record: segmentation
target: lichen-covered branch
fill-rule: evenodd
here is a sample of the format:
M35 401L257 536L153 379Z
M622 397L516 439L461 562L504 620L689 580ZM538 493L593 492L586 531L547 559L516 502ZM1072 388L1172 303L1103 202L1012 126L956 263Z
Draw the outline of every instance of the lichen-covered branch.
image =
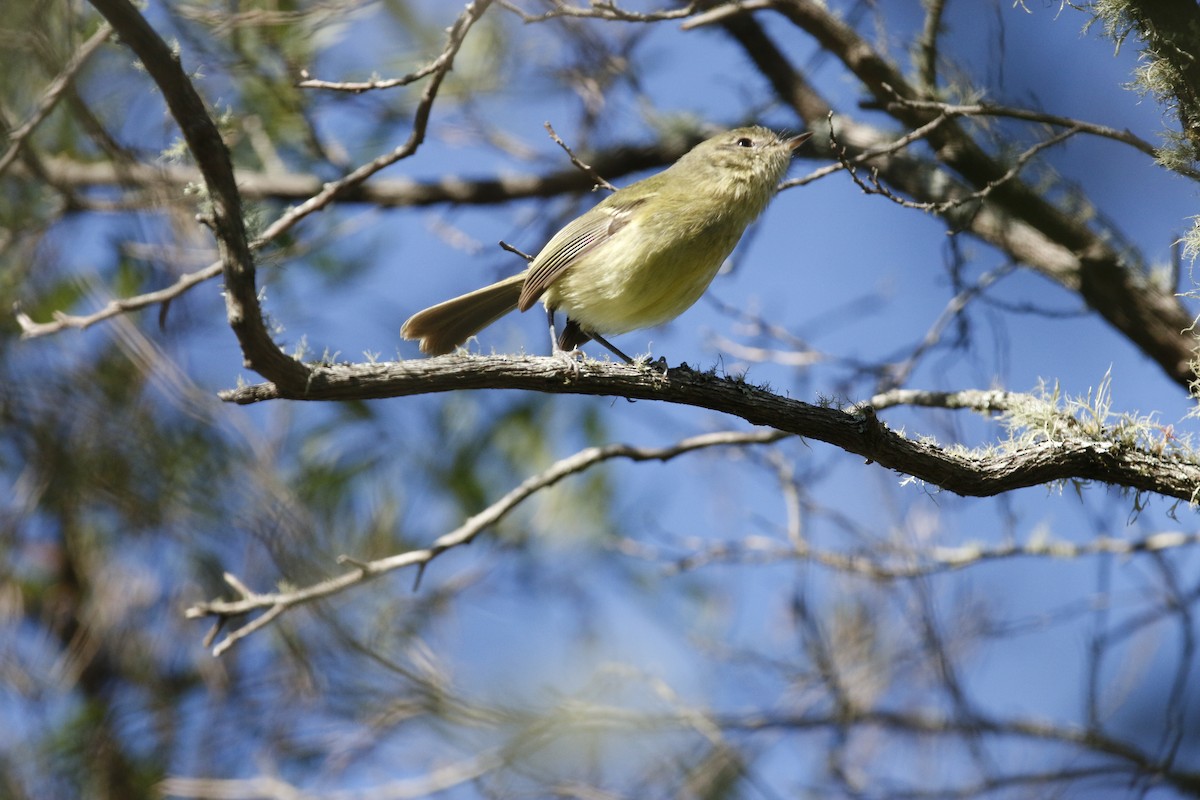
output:
M283 353L271 338L265 326L256 294L255 266L244 221L242 205L229 153L205 104L183 69L179 58L128 0L92 0L92 4L109 22L125 44L135 53L148 73L158 86L172 116L178 124L204 178L212 210L208 220L215 235L225 278L227 316L241 346L246 365L264 376L283 385L303 385L307 375L306 367Z
M503 356L451 356L383 363L312 366L310 382L297 393L269 383L248 386L221 393L224 400L241 404L284 398L299 400L333 400L383 398L472 389L519 389L553 393L613 396L694 406L733 415L752 423L831 444L891 469L959 495L988 496L1056 481L1094 481L1193 502L1200 484L1200 464L1169 453L1159 454L1111 441L1089 437L1046 441L988 453L952 451L926 441L909 438L888 428L868 405L851 412L804 403L740 381L679 367L662 374L652 368L591 361L575 366L554 358Z

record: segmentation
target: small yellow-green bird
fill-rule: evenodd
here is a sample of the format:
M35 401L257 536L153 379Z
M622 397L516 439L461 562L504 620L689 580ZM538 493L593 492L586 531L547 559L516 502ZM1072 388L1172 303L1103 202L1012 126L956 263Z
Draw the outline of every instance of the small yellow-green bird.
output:
M672 320L698 301L749 225L764 211L789 165L793 152L811 133L785 138L761 126L735 128L702 142L665 170L615 192L559 231L521 273L418 312L405 322L400 332L405 339L419 339L422 352L432 355L445 354L516 307L525 312L540 299L547 309L554 352L571 351L592 339L629 364L632 360L603 337L658 325ZM560 309L567 315L564 330L557 335L553 314Z

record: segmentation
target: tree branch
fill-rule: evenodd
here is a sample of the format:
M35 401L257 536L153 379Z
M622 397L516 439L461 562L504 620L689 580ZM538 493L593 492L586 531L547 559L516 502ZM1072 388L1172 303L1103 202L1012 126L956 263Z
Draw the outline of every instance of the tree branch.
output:
M430 79L417 104L409 137L401 146L362 165L340 179L324 185L321 190L280 217L263 232L262 238L269 240L289 229L306 216L325 207L331 202L357 187L369 178L383 169L414 154L425 139L429 117L442 82L453 66L453 61L468 32L491 4L492 0L472 0L448 31L446 48L438 59L438 68L432 71Z
M423 183L406 179L372 180L342 189L336 199L342 203L366 203L381 207L417 207L444 204L496 204L532 197L552 197L571 192L587 192L595 186L587 174L571 167L542 174L514 175L489 178L447 177ZM108 162L87 163L61 157L52 157L42 160L46 181L57 187L77 189L99 186L133 186L140 190L168 187L180 190L204 180L200 170L183 165L115 164ZM24 339L56 334L66 329L83 329L117 315L173 300L197 284L222 274L221 261L200 270L180 276L172 285L140 295L116 299L94 312L78 315L56 312L51 321L39 322L20 312L16 314ZM590 159L595 173L618 177L671 163L699 140L699 136L638 146L625 146L602 151ZM295 173L285 174L240 170L234 172L242 198L307 203L328 184L316 175ZM282 235L287 227L273 226L266 234L250 243L253 251ZM159 201L148 196L146 206L156 205Z
M514 13L525 23L535 23L562 17L585 18L618 21L648 23L685 18L693 14L698 4L694 2L690 2L676 9L648 13L628 11L619 7L611 0L591 0L586 8L573 6L560 2L552 10L539 14L528 13L510 0L500 0L499 5L503 8Z
M51 322L36 322L27 314L19 310L14 314L24 340L58 333L67 329L84 329L110 318L154 305L169 302L177 298L196 285L221 275L223 266L220 261L202 269L181 275L174 283L162 289L130 297L113 299L95 311L84 315L74 315L56 311Z
M241 346L246 365L269 379L286 386L304 385L308 371L302 364L287 356L276 346L265 327L256 295L254 262L244 223L241 201L228 151L202 99L183 70L179 58L153 29L139 11L126 0L91 0L92 4L109 22L127 46L137 55L147 72L158 86L204 177L212 207L210 222L216 237L225 279L227 316Z
M923 93L932 94L937 91L938 59L938 42L942 27L942 20L945 10L946 0L930 0L926 4L926 14L922 33L916 43L917 53L917 70Z
M1088 305L1157 363L1170 378L1186 389L1195 377L1191 367L1195 341L1186 331L1192 326L1192 316L1169 290L1158 288L1120 257L1104 238L1020 180L1003 180L1009 168L989 155L954 120L936 126L927 137L939 160L961 177L961 182L914 159L883 159L878 165L879 175L897 189L926 204L954 201L993 184L989 199L966 214L959 210L948 217L949 222L1004 250L1084 298ZM925 107L920 92L909 86L903 74L848 25L816 0L777 0L754 7L770 7L804 30L859 78L878 104L911 129L931 123L943 110L941 106ZM831 106L792 65L752 17L736 4L737 14L723 17L721 23L774 86L776 94L810 124L830 113ZM880 144L889 137L871 128L840 117L836 119L840 136L855 148Z
M370 399L485 388L530 390L551 393L611 396L676 403L731 414L754 424L822 441L948 491L965 496L991 496L1013 490L1063 480L1097 481L1193 502L1200 484L1200 465L1173 454L1159 454L1109 441L1083 437L1051 440L994 453L954 452L925 441L906 438L878 420L869 405L850 413L793 400L738 380L697 372L683 365L663 375L645 367L590 361L577 365L564 364L561 359L523 356L469 356L456 354L425 359L385 363L313 366L309 383L298 393L267 383L221 392L221 398L241 405L279 398L302 400Z
M571 148L556 132L550 122L546 121L544 126L551 138L568 156L572 164L585 174L592 178L596 187L602 188L610 192L616 191L617 187L612 184L591 165L584 163L574 152Z
M521 199L552 197L571 192L587 192L594 182L577 168L550 170L541 174L512 174L495 177L452 175L425 182L402 178L372 180L341 188L336 199L344 203L365 203L385 208L430 206L449 203L472 205L499 204ZM202 172L190 166L137 163L118 165L108 162L85 162L59 156L42 158L46 181L53 186L74 189L97 187L182 188L203 181ZM589 165L598 173L615 178L670 164L701 139L698 135L657 142L606 149L589 156ZM242 198L293 203L307 202L323 190L329 182L312 173L285 173L240 169L234 171Z
M179 59L128 0L92 0L94 4L133 51L159 87L203 175L213 207L212 226L217 239L225 279L227 315L241 346L246 365L276 384L293 389L305 386L309 376L307 368L281 351L266 330L258 302L253 258L242 215L241 200L228 151L205 105L181 67ZM468 31L486 9L492 0L473 0L449 30L447 44L418 103L408 140L400 147L356 169L338 181L328 184L304 203L288 211L265 230L261 238L267 241L283 233L309 214L324 207L344 190L358 185L383 168L414 153L424 140L428 119L439 88Z
M495 752L485 752L468 758L431 769L427 774L414 777L400 778L376 786L362 787L351 796L376 800L404 800L428 798L465 783L474 781L506 764L502 754ZM255 777L230 779L170 777L161 782L157 788L161 796L231 800L296 800L312 796L279 777L260 775Z
M697 450L715 446L739 446L774 442L788 435L778 431L712 433L693 437L668 447L642 448L619 444L587 448L557 462L545 471L529 478L488 507L467 520L458 528L439 537L427 548L406 552L364 563L344 556L339 560L357 567L349 572L298 590L261 594L250 590L235 575L225 574L226 582L242 597L232 601L220 600L198 603L186 611L187 618L216 617L220 629L226 620L258 611L265 612L226 634L214 648L213 653L218 656L243 639L268 625L291 608L333 595L403 567L418 566L422 572L429 562L446 551L469 544L483 532L497 523L524 500L543 489L606 460L625 458L635 461L666 460Z
M996 117L1014 119L1065 128L1076 128L1083 133L1123 143L1153 158L1158 159L1158 151L1151 143L1127 130L1120 130L1104 125L1059 115L1022 108L985 103L977 104L954 104L935 101L904 99L881 104L866 104L870 107L876 105L889 111L892 105L925 110L958 117ZM1200 180L1200 171L1189 168L1175 170L1188 177Z

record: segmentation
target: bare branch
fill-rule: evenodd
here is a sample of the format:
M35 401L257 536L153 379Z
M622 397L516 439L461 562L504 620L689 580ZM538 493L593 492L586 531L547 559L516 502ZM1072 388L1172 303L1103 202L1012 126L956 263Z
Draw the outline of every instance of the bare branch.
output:
M856 184L867 194L878 194L901 206L939 214L946 215L955 210L974 203L980 203L1005 184L1016 179L1023 168L1041 151L1065 141L1081 131L1078 127L1073 126L1031 146L1016 156L1008 169L977 190L952 199L938 202L914 202L898 196L880 182L878 169L871 172L869 185L859 177L855 164L847 160L844 154L846 150L837 143L835 134L831 128L831 143L838 155L839 164L848 172ZM922 138L932 133L949 116L939 116L918 130L922 131ZM856 161L864 161L863 156L859 156Z
M758 10L772 8L778 0L733 0L729 2L723 3L700 13L682 23L680 28L687 30L699 27L723 22L734 16Z
M568 192L587 191L592 185L590 177L573 168L526 174L515 173L492 177L455 174L424 182L405 178L379 178L343 188L337 196L338 202L367 203L385 208L430 206L448 203L478 205L498 204L520 199L555 196ZM46 180L55 186L76 189L95 187L132 187L137 191L161 187L180 189L203 181L202 172L189 166L136 163L117 165L105 162L84 162L60 156L42 158ZM672 163L700 138L673 138L669 140L638 145L625 145L597 152L589 165L598 172L617 177ZM235 173L243 198L294 203L308 201L328 184L316 174L268 172L238 168ZM137 207L151 206L150 200Z
M511 0L499 0L499 6L516 14L524 23L535 23L561 17L587 18L616 21L649 23L684 18L694 13L699 4L690 2L680 8L648 13L627 11L619 7L611 0L591 0L587 8L568 5L560 0L552 10L539 14L528 13Z
M234 576L226 574L226 580L240 596L239 600L225 601L221 600L199 603L187 610L186 615L190 618L213 616L225 620L262 610L261 615L228 632L214 648L214 655L220 655L242 639L267 626L286 611L297 606L333 595L403 567L416 566L423 568L436 557L447 551L470 543L483 532L496 524L523 501L543 489L599 463L616 458L624 458L634 461L669 460L683 454L714 446L740 446L769 443L785 438L788 434L778 431L712 433L685 439L669 447L642 448L621 444L587 448L557 462L543 472L529 478L487 508L471 517L456 529L439 537L427 548L410 551L364 563L344 556L342 562L355 564L355 569L303 589L266 594L253 592Z
M591 176L573 168L541 174L513 175L490 178L447 177L423 183L406 179L374 180L343 189L337 199L343 203L368 203L381 207L420 207L447 203L464 204L496 204L529 197L548 197L592 188ZM63 158L46 158L42 163L48 179L53 185L75 187L132 185L145 189L168 186L179 189L203 181L200 170L180 165L165 166L142 164L85 163ZM221 263L217 262L202 270L181 276L171 286L140 295L114 300L103 308L85 315L55 314L52 321L38 322L18 312L18 321L25 339L54 334L66 329L82 329L117 315L173 300L197 284L221 275ZM326 184L316 175L278 174L239 170L235 174L243 198L306 203ZM689 140L617 148L600 153L593 162L597 169L617 177L674 162L693 142ZM251 242L252 251L263 247L288 229L280 226ZM145 206L157 202L148 197Z
M306 70L301 72L301 79L296 85L301 88L312 88L348 92L358 94L368 91L394 88L408 85L430 75L443 67L444 60L450 51L450 44L447 49L436 59L417 70L399 78L364 81L330 81L311 78Z
M229 321L239 339L247 366L283 386L303 386L309 371L276 347L264 325L258 303L251 243L247 240L239 194L229 154L205 106L169 48L128 0L94 0L93 5L107 17L124 41L138 55L151 77L156 81L205 178L213 205L213 226L221 253L226 286L225 294ZM323 208L341 192L362 182L379 170L414 153L424 139L430 113L439 88L468 30L486 9L492 0L473 0L451 28L447 45L417 106L409 138L401 147L364 165L337 181L326 185L320 192L276 220L262 235L263 240L273 239L313 212Z
M309 78L307 71L302 72L302 79L297 85L302 88L313 88L360 93L372 90L395 88L408 85L431 75L442 76L452 68L453 61L469 29L484 11L491 0L470 4L465 12L458 17L447 33L447 41L441 53L433 60L419 69L400 78L376 80L361 82L333 82Z
M36 322L18 309L15 316L22 332L21 336L26 339L53 334L69 329L85 329L99 322L153 305L169 302L179 297L195 285L219 276L222 272L222 262L217 262L200 270L182 275L171 285L162 289L130 297L113 299L94 312L84 315L73 315L55 311L51 322Z
M432 769L424 776L400 779L380 785L361 788L354 796L381 800L408 800L414 798L426 798L476 779L504 765L504 760L500 753L488 752ZM170 777L157 786L161 796L231 800L297 800L311 796L279 777L260 775L252 778L231 779Z
M513 175L485 178L451 176L423 183L407 179L373 180L342 189L336 200L342 203L368 203L381 207L420 207L441 204L496 204L529 197L547 197L593 188L590 176L573 167L543 174ZM41 161L48 181L57 187L76 187L134 185L139 191L164 187L183 188L203 181L203 175L195 168L178 165L87 163L52 156ZM52 321L38 322L18 313L23 337L31 338L53 334L69 328L86 328L110 317L176 299L195 285L221 274L219 261L202 270L181 276L173 285L152 292L112 301L103 308L85 315L55 314ZM316 175L280 174L237 170L235 174L242 197L250 199L307 202L327 184ZM595 169L617 177L674 162L694 142L684 140L610 149L600 153L593 161ZM253 251L265 246L288 229L278 226L250 243ZM144 206L158 202L148 195Z
M875 395L863 403L878 411L897 406L904 405L951 409L966 409L984 412L1002 412L1012 408L1015 399L1027 395L1000 390L966 390L951 392L894 388Z
M949 114L939 116L902 136L884 144L863 150L852 157L847 156L847 148L838 141L836 133L837 119L832 110L826 114L829 125L829 149L836 157L836 162L822 167L803 177L782 182L779 190L805 185L842 169L848 170L860 186L863 186L857 179L854 168L863 163L900 152L913 143L927 137L938 127L950 118Z
M502 240L497 243L503 250L517 255L522 258L527 262L531 261L536 257L532 254L528 253L513 245L505 241Z

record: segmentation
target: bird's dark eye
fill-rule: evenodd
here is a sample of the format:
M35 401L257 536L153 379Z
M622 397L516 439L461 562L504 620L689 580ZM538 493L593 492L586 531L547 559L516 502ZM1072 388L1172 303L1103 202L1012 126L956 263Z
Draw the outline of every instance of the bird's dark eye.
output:
M753 147L753 140L747 137L742 137L736 140L735 144L740 147Z

